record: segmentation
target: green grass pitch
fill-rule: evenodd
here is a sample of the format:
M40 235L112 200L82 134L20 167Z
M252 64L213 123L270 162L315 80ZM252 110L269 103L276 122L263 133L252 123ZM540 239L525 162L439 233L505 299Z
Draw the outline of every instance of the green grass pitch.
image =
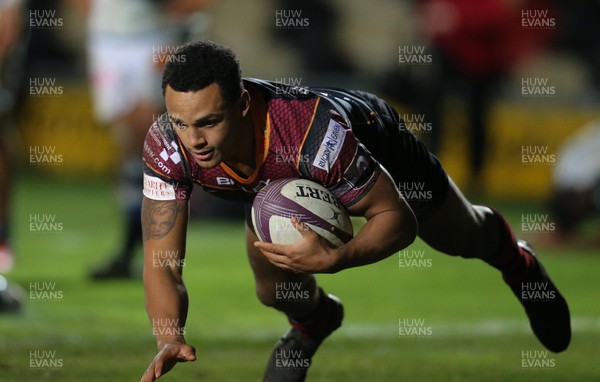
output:
M346 309L345 325L325 343L315 358L309 376L309 381L455 381L459 382L478 381L599 381L600 335L600 258L590 251L572 250L544 250L539 255L569 301L573 319L573 340L569 350L561 354L546 353L530 331L522 308L501 281L499 274L479 261L453 258L439 254L417 241L410 249L427 260L418 267L401 267L398 255L374 265L319 277L322 287L343 299ZM151 326L145 312L141 281L94 283L85 278L89 268L103 260L116 246L121 225L112 189L104 183L59 182L37 176L19 179L13 200L13 235L17 264L9 279L20 284L27 293L22 314L0 316L0 381L137 381L156 352ZM195 221L190 225L185 277L190 297L190 309L186 329L188 342L197 348L198 361L180 365L160 380L169 381L259 381L271 347L288 326L283 316L260 305L255 297L252 277L244 254L243 223L222 223ZM52 216L63 227L52 232L31 231L30 218L36 214ZM53 285L53 298L38 300L30 298L31 285ZM400 324L419 321L424 334L416 336L401 335ZM519 205L505 204L499 206L512 222L517 222L521 213ZM523 367L525 356L532 354L545 366Z

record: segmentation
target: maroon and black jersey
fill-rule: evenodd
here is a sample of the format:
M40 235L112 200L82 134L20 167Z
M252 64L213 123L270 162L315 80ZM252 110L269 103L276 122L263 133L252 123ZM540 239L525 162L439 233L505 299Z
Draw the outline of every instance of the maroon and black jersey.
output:
M348 112L348 107L337 102L341 90L331 89L338 97L331 97L325 89L298 88L255 79L244 79L244 86L251 91L258 91L266 101L267 109L266 126L255 126L255 131L258 165L251 177L243 178L225 163L210 169L201 168L179 140L166 115L158 119L150 128L145 141L143 157L145 163L144 180L144 196L156 200L189 200L194 183L201 185L203 189L224 198L251 202L259 190L272 180L284 178L306 178L324 185L346 206L353 205L368 192L381 170L379 164L352 132L352 116Z

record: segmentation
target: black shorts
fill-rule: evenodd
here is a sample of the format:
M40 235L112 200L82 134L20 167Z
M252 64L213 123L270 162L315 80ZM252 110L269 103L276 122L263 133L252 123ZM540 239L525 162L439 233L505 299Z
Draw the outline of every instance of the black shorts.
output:
M449 188L449 181L448 176L438 159L430 152L422 141L406 128L404 122L396 111L385 101L370 93L360 91L342 92L346 101L344 108L352 124L352 129L356 137L368 148L371 153L389 173L419 220L425 219L439 209L447 196Z

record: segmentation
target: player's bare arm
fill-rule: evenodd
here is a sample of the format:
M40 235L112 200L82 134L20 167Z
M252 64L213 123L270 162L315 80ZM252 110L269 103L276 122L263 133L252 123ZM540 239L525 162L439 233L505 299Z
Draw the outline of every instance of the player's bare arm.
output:
M412 244L418 233L418 223L412 210L397 189L387 171L382 171L371 190L358 202L349 208L351 215L363 216L368 220L354 239L337 249L338 255L337 267L341 269L350 268L377 262Z
M187 201L156 201L144 197L142 208L142 226L144 242L144 270L143 274L145 293L146 308L153 327L153 331L157 341L158 353L151 363L141 379L142 382L154 381L167 372L178 362L194 361L196 357L194 348L186 344L184 336L184 330L188 306L187 292L182 277L182 269L185 256L185 237L188 216Z
M352 240L338 248L332 248L323 238L303 224L294 219L293 223L303 236L303 240L291 245L282 245L259 242L254 243L272 263L281 268L299 272L322 273L334 273L344 269L377 262L406 247L414 241L418 230L416 218L407 203L395 187L387 172L382 171L372 188L361 200L348 209L352 215L363 216L368 220L360 231Z

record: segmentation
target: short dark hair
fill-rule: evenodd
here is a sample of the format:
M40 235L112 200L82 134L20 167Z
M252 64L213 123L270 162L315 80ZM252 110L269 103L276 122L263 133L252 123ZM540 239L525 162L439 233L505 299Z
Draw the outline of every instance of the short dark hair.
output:
M219 86L223 98L227 103L236 102L244 88L242 82L239 62L235 54L230 48L212 41L202 40L187 43L178 47L166 64L162 77L162 91L164 96L167 85L176 91L181 92L198 91L214 83Z

